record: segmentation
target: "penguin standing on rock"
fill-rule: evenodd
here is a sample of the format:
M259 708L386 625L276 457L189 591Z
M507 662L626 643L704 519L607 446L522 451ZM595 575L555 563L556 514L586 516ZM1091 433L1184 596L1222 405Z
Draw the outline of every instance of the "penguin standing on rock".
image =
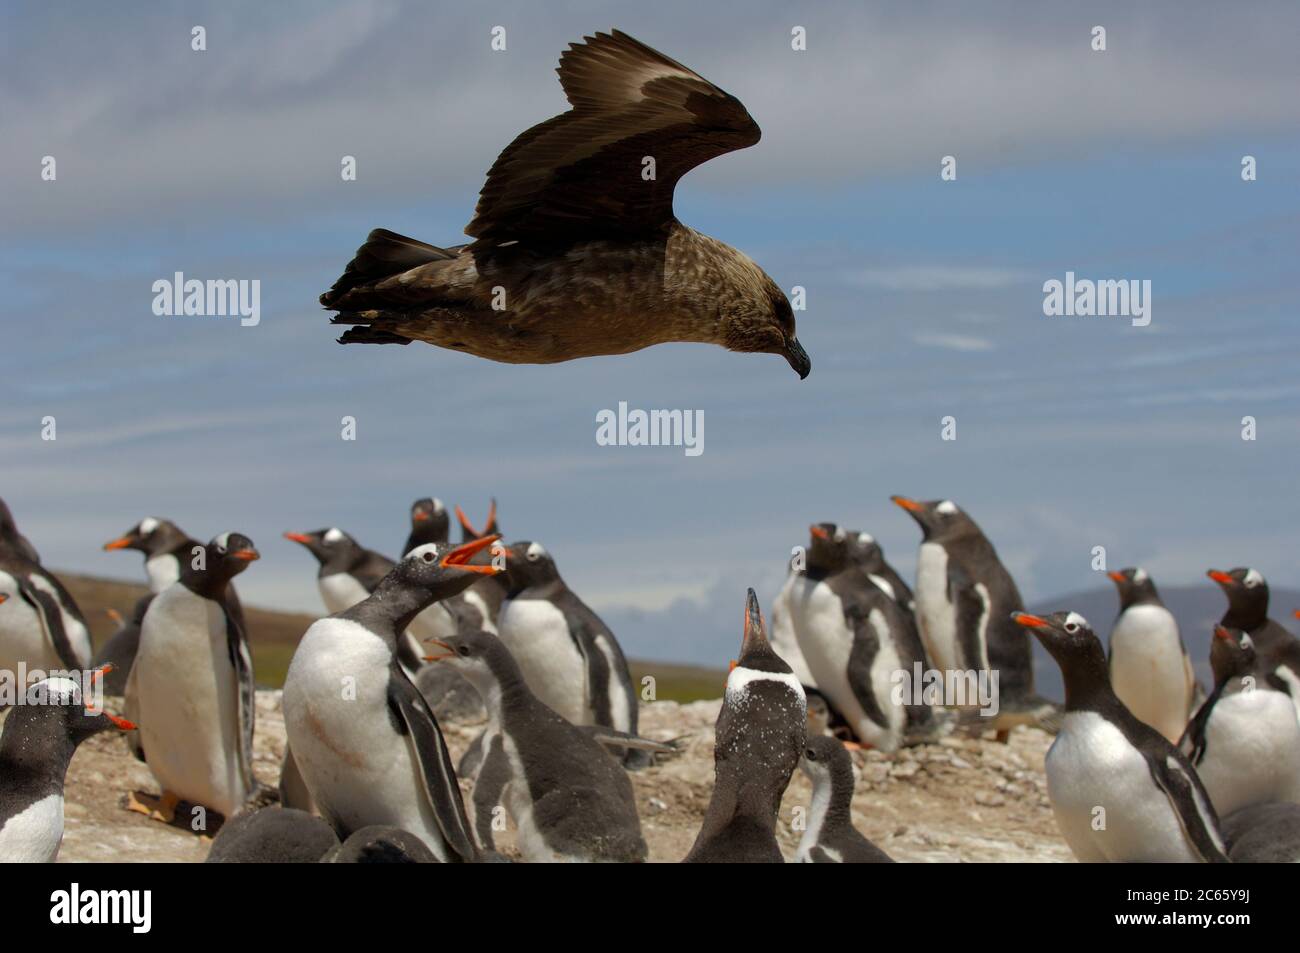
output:
M25 548L12 538L0 539L0 670L16 672L21 664L32 670L67 672L83 669L89 664L91 653L89 630L83 615L71 595L59 580L26 554Z
M782 797L806 745L807 705L803 688L786 663L774 653L767 639L757 598L752 588L747 593L744 633L739 660L731 666L715 731L715 781L713 793L695 842L684 863L782 863L784 859L774 834Z
M498 571L497 567L473 565L472 557L495 541L489 537L465 545L427 544L410 551L364 601L343 612L314 622L300 641L286 675L282 700L286 732L302 777L319 810L342 840L368 825L391 825L418 835L442 862L478 860L454 769L436 719L398 661L398 639L415 616L433 602L464 590L475 580Z
M1229 571L1209 570L1207 575L1221 586L1228 600L1228 607L1220 622L1225 628L1242 630L1251 636L1258 657L1267 668L1269 682L1290 696L1300 718L1300 640L1268 615L1269 601L1269 587L1262 574L1253 568L1239 567Z
M1110 636L1109 668L1112 685L1118 698L1137 718L1159 731L1172 743L1177 743L1192 712L1196 688L1194 670L1173 615L1163 604L1148 573L1139 566L1109 573L1119 592L1120 611Z
M1100 641L1082 615L1060 611L1044 618L1017 611L1012 617L1013 623L1032 631L1060 666L1065 684L1065 711L1060 730L1045 758L1048 792L1059 830L1077 858L1083 862L1227 862L1216 811L1189 760L1157 731L1135 717L1120 701L1111 687L1105 656Z
M84 681L55 676L38 682L29 688L24 703L15 707L6 719L0 738L0 863L25 862L53 862L57 857L64 831L64 787L67 770L78 745L88 737L112 727L126 732L136 727L124 719L89 706L83 694ZM97 679L103 671L95 671L90 678Z
M143 553L151 592L159 593L180 579L183 566L189 561L193 552L202 545L169 520L152 517L146 517L124 534L104 544L104 551L133 550Z
M159 798L133 793L127 807L169 824L181 800L216 811L228 819L238 812L257 789L252 766L255 709L253 671L246 632L241 616L232 609L229 597L230 581L260 557L252 541L242 534L232 532L219 535L201 549L201 557L185 563L180 580L155 596L144 615L136 658L127 683L128 711L141 722L140 744L162 793Z
M1219 815L1224 817L1240 809L1267 802L1300 802L1300 729L1290 697L1268 683L1268 667L1257 658L1252 638L1241 630L1216 626L1210 654L1216 689L1192 719L1179 745L1196 769Z
M892 863L892 858L853 828L851 804L854 787L854 774L850 756L837 739L823 735L809 738L799 766L812 783L813 788L807 823L796 854L796 861L806 863Z
M564 583L549 552L538 542L524 541L511 544L507 551L506 572L494 582L505 585L506 595L498 617L498 633L539 700L575 725L599 725L631 735L637 735L639 702L623 652L610 628ZM639 768L651 763L646 751L630 748L624 761L626 767Z
M811 541L805 570L799 574L786 602L801 651L821 693L845 720L859 743L891 752L901 744L907 714L892 698L896 672L903 668L898 648L907 628L895 600L864 577L853 564L850 552L850 534L831 522L810 526Z
M1035 694L1031 646L1010 620L1011 613L1024 608L1020 593L993 546L972 518L950 500L923 502L895 495L891 500L909 513L922 529L923 537L918 556L915 596L917 623L930 663L944 672L997 672L998 713L993 724L1003 742L1015 725L1039 723L1055 715L1055 705Z
M481 631L467 632L432 643L440 652L426 660L447 663L473 684L487 704L490 723L484 745L486 754L474 788L476 827L482 848L493 850L492 817L498 805L506 807L519 829L518 845L526 862L642 862L648 852L641 831L633 789L626 773L591 734L565 720L536 697L504 643L494 635Z

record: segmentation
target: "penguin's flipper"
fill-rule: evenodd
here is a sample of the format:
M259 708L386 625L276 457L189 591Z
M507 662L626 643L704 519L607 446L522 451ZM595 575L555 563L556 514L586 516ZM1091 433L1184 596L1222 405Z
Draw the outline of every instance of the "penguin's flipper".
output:
M123 716L133 723L139 724L139 693L136 680L137 667L133 664L127 678L124 689L123 706ZM143 763L147 763L146 754L141 743L139 731L126 732L125 738L129 748L136 759Z
M505 753L503 739L500 734L495 734L481 765L472 793L475 815L475 828L480 848L487 852L495 852L493 825L497 809L501 807L505 789L512 779L512 774L509 760Z
M424 785L440 830L455 860L465 862L478 860L478 852L474 845L460 790L445 741L434 717L420 693L395 664L391 670L388 682L388 701L390 707L405 725L413 744Z
M985 671L989 668L987 637L990 609L988 593L983 586L979 586L963 571L950 560L948 581L950 602L955 606L956 622L956 645L958 653L958 667Z
M36 612L59 658L69 671L79 671L84 663L79 660L64 627L61 609L57 597L40 589L30 583L27 578L20 576L17 579L20 595Z
M1167 797L1191 847L1206 863L1227 863L1226 848L1219 831L1219 823L1207 794L1194 772L1174 751L1163 758L1157 754L1148 758L1153 779Z
M853 695L868 718L888 733L890 724L875 695L871 670L873 663L881 648L880 638L869 617L869 611L865 606L854 605L847 608L844 613L846 625L854 635L847 666L848 683Z
M227 623L227 647L230 660L237 677L237 688L239 697L237 734L241 769L244 773L245 789L250 792L257 786L252 767L254 749L253 742L255 722L255 686L251 658L246 634L236 614L232 610L226 601L223 605Z
M674 740L666 743L597 725L582 725L577 727L603 746L616 749L629 748L667 755L679 753Z
M1177 746L1194 767L1200 765L1206 752L1206 731L1210 714L1219 696L1218 690L1202 704L1185 727Z

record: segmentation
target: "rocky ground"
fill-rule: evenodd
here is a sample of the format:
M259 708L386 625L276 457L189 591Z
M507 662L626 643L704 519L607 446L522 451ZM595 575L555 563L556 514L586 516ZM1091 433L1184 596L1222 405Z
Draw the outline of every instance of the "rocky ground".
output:
M1066 861L1071 856L1054 825L1046 795L1042 762L1051 737L1036 729L1017 729L1008 743L956 736L889 755L871 752L854 754L860 775L853 804L856 827L901 862ZM130 756L121 736L100 735L82 745L72 763L67 782L66 833L59 861L195 862L204 859L209 843L184 826L170 827L123 809L128 790L156 791L149 770ZM682 738L680 756L632 776L652 861L679 861L692 845L713 786L713 728L719 701L656 702L643 707L642 734L659 739ZM255 771L267 784L276 783L285 741L278 692L259 692ZM790 827L795 807L809 804L809 783L797 771L784 799L778 834L786 857L792 857L800 835ZM456 758L478 732L476 725L447 722L443 728ZM498 847L510 853L510 833L498 837Z

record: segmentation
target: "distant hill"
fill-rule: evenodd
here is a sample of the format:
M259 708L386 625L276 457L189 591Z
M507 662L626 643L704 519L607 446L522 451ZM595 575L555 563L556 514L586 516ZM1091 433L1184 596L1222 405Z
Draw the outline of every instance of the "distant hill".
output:
M256 679L260 687L277 688L281 686L295 647L303 634L317 617L309 614L281 612L245 605ZM117 629L106 611L111 608L127 616L137 600L148 592L141 584L66 573L56 573L69 589L87 618L96 649ZM683 702L720 697L726 677L726 671L684 664L630 660L629 664L634 683L639 690L643 676L654 675L657 699Z
M1212 684L1208 660L1213 627L1222 616L1226 606L1225 597L1217 585L1207 580L1204 586L1158 587L1162 600L1177 618L1184 642L1193 661L1198 676L1208 690ZM1084 616L1108 647L1109 633L1118 611L1118 598L1113 585L1034 602L1029 611L1044 613L1060 610L1072 610ZM1040 647L1035 645L1035 672L1040 694L1059 700L1063 698L1063 686L1058 667ZM1300 608L1300 590L1271 588L1270 611L1273 618L1294 631L1293 609Z

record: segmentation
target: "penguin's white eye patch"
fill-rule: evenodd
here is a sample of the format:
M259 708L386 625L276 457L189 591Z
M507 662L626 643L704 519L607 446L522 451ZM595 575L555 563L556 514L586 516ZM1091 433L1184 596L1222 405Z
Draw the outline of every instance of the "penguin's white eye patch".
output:
M834 535L835 542L843 542L846 537L845 531L841 528L837 528Z
M138 527L138 533L142 536L146 536L150 535L158 528L159 522L156 518L148 517L141 521Z
M223 554L227 552L229 533L223 533L214 540L215 547L218 553Z
M1087 620L1076 612L1070 612L1067 616L1065 624L1065 629L1068 633L1073 634L1079 631L1080 629L1088 626Z
M1148 575L1145 570L1141 568L1137 568L1134 572L1132 578L1134 582L1140 583L1144 582L1148 579Z
M958 512L958 508L951 500L945 500L936 505L935 512L945 515L953 515Z
M874 544L875 541L873 535L863 532L858 534L858 542L863 545L869 545Z
M323 541L327 543L336 543L342 541L344 537L344 535L342 531L336 528L331 528L323 535Z
M536 561L546 554L544 547L539 543L534 542L530 544L525 554L528 561Z
M1248 570L1243 579L1243 584L1249 588L1253 588L1263 583L1263 577L1258 571L1252 568Z

